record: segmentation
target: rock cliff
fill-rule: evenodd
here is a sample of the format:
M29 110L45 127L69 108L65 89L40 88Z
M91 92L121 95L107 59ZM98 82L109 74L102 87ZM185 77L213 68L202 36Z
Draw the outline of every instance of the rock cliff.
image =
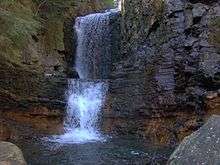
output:
M104 115L106 117L103 128L106 130L123 134L136 134L156 143L163 144L174 144L180 141L184 137L200 127L210 112L207 108L207 98L209 93L214 91L214 99L219 98L217 90L220 88L220 70L219 66L220 62L219 23L220 9L220 5L218 1L206 1L174 0L155 0L151 1L147 0L127 0L122 2L121 34L122 38L121 46L122 52L119 58L120 60L114 63L114 69L111 76L110 94Z

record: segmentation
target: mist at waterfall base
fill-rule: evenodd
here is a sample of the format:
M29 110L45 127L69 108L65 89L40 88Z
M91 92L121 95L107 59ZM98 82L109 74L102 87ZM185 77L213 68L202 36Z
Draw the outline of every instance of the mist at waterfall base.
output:
M81 80L69 80L68 95L68 102L67 113L65 123L65 135L55 136L54 137L53 141L61 143L82 143L98 141L103 141L106 139L100 133L98 129L98 124L100 111L103 103L104 102L107 89L107 85L103 82L84 82Z

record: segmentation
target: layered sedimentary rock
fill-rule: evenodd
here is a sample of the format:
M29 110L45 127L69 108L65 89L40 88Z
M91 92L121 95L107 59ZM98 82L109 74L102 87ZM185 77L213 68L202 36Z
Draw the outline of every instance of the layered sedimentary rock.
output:
M208 116L219 111L219 92L220 80L219 76L220 52L220 3L216 0L134 0L122 0L121 17L113 18L110 23L112 27L111 45L113 58L112 72L110 76L109 93L104 114L103 129L120 134L135 134L157 143L170 144L176 143L192 132L200 127ZM43 116L50 115L52 109L52 116L63 115L57 110L65 108L65 90L67 83L66 77L78 77L73 67L75 60L77 37L73 27L76 17L85 15L102 10L104 5L102 1L87 1L79 2L61 1L61 7L40 0L34 3L30 0L17 1L31 11L31 20L36 16L43 20L42 27L36 31L28 32L26 44L17 48L11 42L11 38L3 35L9 33L0 33L0 103L3 114L9 109L15 109L7 115L12 118L17 110L34 110L30 112L25 112L26 116L40 115L40 110L44 109ZM22 10L17 6L9 5L9 8L1 5L4 16L4 10L13 11ZM35 28L35 20L27 29ZM3 22L0 18L0 23L5 23Z
M172 144L182 140L182 138L201 126L209 113L207 112L205 100L209 91L218 91L220 84L219 74L220 72L219 64L220 60L219 26L220 6L219 1L209 1L209 3L202 1L194 1L172 0L167 1L153 0L155 1L142 0L134 1L128 0L123 2L122 13L121 31L123 39L121 44L122 50L119 61L114 63L114 69L111 75L110 94L104 115L105 116L104 129L110 131L122 134L135 134L146 138L157 143Z

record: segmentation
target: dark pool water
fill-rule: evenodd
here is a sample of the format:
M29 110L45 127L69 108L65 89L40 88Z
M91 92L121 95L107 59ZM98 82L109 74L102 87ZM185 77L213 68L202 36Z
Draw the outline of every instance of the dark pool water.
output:
M108 138L106 142L93 142L82 144L61 144L53 142L45 141L41 137L23 137L23 139L18 139L14 141L22 150L24 154L25 158L29 165L134 165L161 164L165 164L170 154L172 153L173 149L164 147L163 148L155 146L153 147L143 141L138 139L125 137L117 138Z
M39 131L39 129L33 129L32 126L29 126L25 123L23 124L8 120L0 120L0 125L1 123L9 128L10 132L10 137L9 141L15 144L20 147L28 164L29 165L149 165L165 165L174 148L168 147L154 146L148 142L143 140L132 137L125 136L121 137L112 137L106 138L106 142L96 142L80 144L61 144L54 142L48 141L48 138L44 139L54 133L52 133L48 127L48 131Z

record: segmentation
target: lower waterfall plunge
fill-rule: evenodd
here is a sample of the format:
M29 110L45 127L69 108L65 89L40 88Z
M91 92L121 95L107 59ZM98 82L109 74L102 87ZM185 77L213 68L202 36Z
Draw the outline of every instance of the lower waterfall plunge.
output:
M57 137L56 141L60 143L82 143L94 141L104 140L103 136L99 132L98 127L98 123L99 115L103 102L104 102L107 89L107 85L102 82L84 82L81 80L69 80L68 100L67 115L65 123L65 134Z
M82 17L77 17L75 24L75 28L77 35L77 39L76 62L75 66L80 78L79 80L69 80L68 92L67 93L68 99L67 116L65 122L65 134L59 136L55 136L55 141L61 143L84 143L94 141L104 140L98 128L99 115L102 107L105 100L105 96L108 88L106 82L100 80L102 79L106 79L110 73L111 67L111 41L110 18L116 14L117 14L117 10L111 10L104 13L100 13L92 14Z

